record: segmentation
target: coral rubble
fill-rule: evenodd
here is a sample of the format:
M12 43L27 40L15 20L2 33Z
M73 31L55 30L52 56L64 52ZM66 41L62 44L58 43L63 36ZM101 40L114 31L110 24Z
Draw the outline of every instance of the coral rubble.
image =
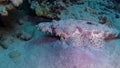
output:
M78 2L75 0L76 1L66 0L52 0L54 1L50 0L43 0L39 1L41 0L36 1L38 0L31 1L33 0L29 0L29 2L31 5L31 9L34 10L37 16L45 16L55 18L59 18L59 16L61 13L61 11L65 10L67 5L73 3Z
M67 44L77 46L83 46L92 45L98 47L102 47L105 41L108 40L112 39L116 37L117 37L118 33L116 29L110 28L104 25L97 23L89 21L79 20L70 19L68 20L52 21L54 22L50 23L51 22L45 23L41 23L36 27L40 30L44 32L49 33L53 35L58 36L64 40Z

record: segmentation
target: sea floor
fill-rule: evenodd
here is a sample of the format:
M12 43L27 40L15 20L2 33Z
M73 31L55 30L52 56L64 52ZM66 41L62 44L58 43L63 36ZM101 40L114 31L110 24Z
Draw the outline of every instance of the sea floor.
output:
M107 41L103 47L102 48L88 47L75 47L69 46L64 43L63 43L58 39L54 37L49 36L37 30L35 25L31 24L30 23L30 22L25 20L26 23L21 26L21 27L11 34L6 36L3 40L6 40L3 42L5 46L3 47L0 46L0 68L120 68L120 39L114 39L110 41ZM98 18L101 14L91 13L94 12L99 12L104 10L99 9L100 5L98 5L97 9L89 8L87 3L83 5L72 5L68 7L66 11L62 11L64 12L60 15L61 19L67 19L72 18L76 19L89 20L97 22L101 22ZM115 18L115 14L118 13L112 9L107 9L109 10L103 11L106 13L101 16L106 16L110 22L111 21L115 23L109 24L111 23L107 23L105 24L110 26L114 24L114 27L119 30L120 28L120 18ZM19 32L22 32L22 35L19 36ZM104 8L104 6L100 7L103 8ZM84 11L86 8L86 12ZM4 45L2 44L0 44L0 45ZM84 6L85 8L82 7ZM80 8L82 9L79 9ZM75 10L72 10L73 9Z
M43 34L43 33L36 30L35 31L34 36L31 40L27 41L25 41L15 38L12 39L13 42L8 42L9 46L9 48L7 49L0 49L0 68L118 68L120 67L119 63L120 65L120 39L109 41L106 44L106 45L101 48L89 47L75 47L69 46L64 43L63 43L59 40L53 37L49 37ZM11 38L11 36L7 36L10 38Z

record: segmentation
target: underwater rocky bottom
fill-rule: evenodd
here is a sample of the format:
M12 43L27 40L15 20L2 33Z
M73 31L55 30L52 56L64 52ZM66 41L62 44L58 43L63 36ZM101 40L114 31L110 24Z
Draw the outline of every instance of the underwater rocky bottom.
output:
M120 10L119 0L1 0L0 3L0 68L120 68L120 24Z
M40 31L37 30L35 26L28 24L25 25L24 28L22 28L24 34L20 36L17 38L10 37L8 36L5 43L9 44L9 48L6 50L0 50L1 51L0 56L0 58L4 58L0 60L0 67L5 68L48 68L119 68L120 66L120 48L119 44L120 44L119 39L115 39L117 35L117 33L113 31L109 28L97 23L87 21L70 19L71 20L64 20L51 22L45 23L43 23L45 22L38 24L37 28L38 27ZM88 27L84 27L87 26L92 26L90 30L90 32L94 31L94 29L101 27L105 27L104 32L103 30L102 35L100 31L104 28L101 28L99 29L99 33L91 34L87 35L86 36L86 32L90 33L87 30ZM78 26L82 29L81 30L77 32L76 31L71 33L71 29L69 32L69 30L72 25L74 24L73 29L79 29L75 27ZM27 40L22 37L24 37L28 38L29 34L33 34L34 32L34 37L29 40L30 41L24 41ZM88 39L92 39L90 38L96 38L91 40L95 41L91 43L90 43ZM67 31L63 31L64 26L66 26ZM56 27L54 31L52 30L54 32L51 32L51 29L53 29L53 27ZM50 36L49 33L53 35L57 35L55 36ZM75 39L76 37L79 38L83 38L81 39ZM108 40L104 39L109 36ZM69 40L72 36L73 40ZM103 43L97 44L100 42L105 42ZM51 25L52 24L52 28L50 27ZM65 24L67 25L63 25L63 23ZM78 25L74 25L75 24L79 24ZM73 22L75 23L70 23ZM62 24L63 26L60 25ZM85 32L83 31L86 30ZM45 32L47 33L42 33ZM58 35L61 34L63 35ZM111 36L108 35L110 34ZM85 34L85 37L82 36L84 36ZM55 37L58 36L60 37Z

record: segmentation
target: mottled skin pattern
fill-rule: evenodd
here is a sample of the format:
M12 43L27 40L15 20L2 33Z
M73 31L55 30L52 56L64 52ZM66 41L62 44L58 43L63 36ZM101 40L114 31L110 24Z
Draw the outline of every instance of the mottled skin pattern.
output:
M93 22L89 21L79 20L70 19L68 20L64 20L56 21L45 23L41 23L37 25L38 30L48 33L53 35L58 36L68 44L70 45L79 46L86 46L90 45L98 47L102 47L103 46L105 41L108 40L112 39L116 37L117 37L118 33L117 30L113 29L114 28L109 28L108 26Z

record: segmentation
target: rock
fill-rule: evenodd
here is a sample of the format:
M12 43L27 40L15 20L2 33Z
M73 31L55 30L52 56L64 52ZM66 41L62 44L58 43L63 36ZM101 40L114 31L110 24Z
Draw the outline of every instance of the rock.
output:
M14 51L9 53L9 57L12 59L16 59L20 57L21 55L22 54L18 51Z
M29 24L24 24L18 32L16 32L16 37L22 40L27 41L31 39L34 35L35 29L36 28Z
M26 32L21 32L16 34L17 38L18 38L22 40L26 41L30 40L33 36L33 34L30 34Z
M11 43L12 44L14 42L14 38L9 36L6 37L5 36L3 40L0 40L0 45L3 49L7 49Z

